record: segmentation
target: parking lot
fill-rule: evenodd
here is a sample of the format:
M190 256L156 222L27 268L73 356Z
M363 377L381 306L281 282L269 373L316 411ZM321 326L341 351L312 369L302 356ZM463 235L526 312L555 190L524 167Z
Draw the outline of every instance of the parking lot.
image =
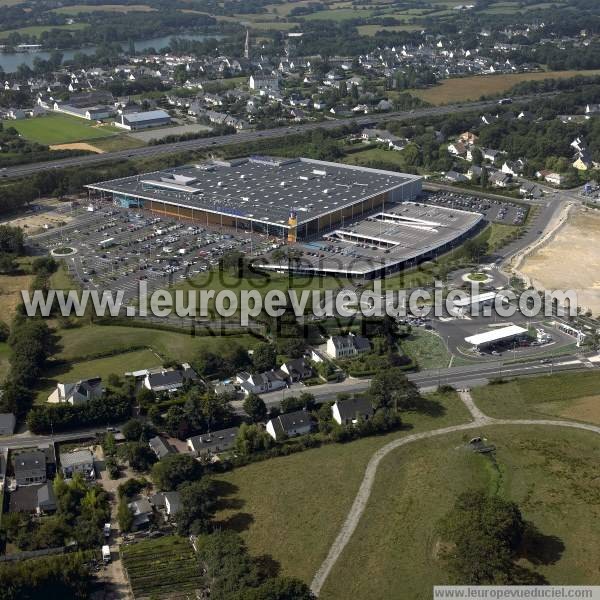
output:
M95 206L94 212L79 208L68 226L46 232L33 238L40 248L47 251L70 247L75 249L76 253L66 258L67 267L75 279L85 288L123 290L126 302L136 296L140 280L147 280L149 292L198 275L215 267L225 252L238 249L249 255L260 255L272 248L274 241L262 235L225 229L211 229L181 220L165 218L143 211L138 212L107 205Z
M527 208L522 205L515 202L472 196L468 194L452 192L444 192L426 193L421 198L424 202L471 212L478 212L484 214L486 220L490 222L511 225L523 225L527 216Z

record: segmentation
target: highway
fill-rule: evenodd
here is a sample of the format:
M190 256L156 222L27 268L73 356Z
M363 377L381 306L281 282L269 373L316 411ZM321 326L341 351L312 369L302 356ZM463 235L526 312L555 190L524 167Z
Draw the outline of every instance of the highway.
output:
M148 158L180 152L210 149L235 144L283 137L297 133L303 133L317 129L334 129L353 122L360 125L364 125L392 119L413 120L429 116L437 116L497 108L497 101L493 100L411 110L360 116L342 119L333 119L322 122L275 128L258 131L244 131L227 135L144 147L120 151L66 158L58 160L19 165L3 169L0 174L4 178L28 177L42 171L71 167L88 166L113 161ZM533 96L514 97L514 102L524 102L537 99Z

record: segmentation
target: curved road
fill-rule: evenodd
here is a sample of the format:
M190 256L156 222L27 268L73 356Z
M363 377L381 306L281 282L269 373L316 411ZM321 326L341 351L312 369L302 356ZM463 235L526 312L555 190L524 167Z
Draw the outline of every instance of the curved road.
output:
M389 453L396 449L412 442L444 435L450 433L475 429L486 426L495 425L519 425L530 426L541 425L567 427L589 431L600 434L600 427L594 425L562 420L526 419L520 420L498 419L487 416L477 407L468 391L462 391L460 396L473 418L472 422L414 434L394 440L390 442L375 452L369 461L362 481L351 508L342 526L325 559L315 575L311 584L311 591L318 596L328 576L356 529L369 500L379 464Z

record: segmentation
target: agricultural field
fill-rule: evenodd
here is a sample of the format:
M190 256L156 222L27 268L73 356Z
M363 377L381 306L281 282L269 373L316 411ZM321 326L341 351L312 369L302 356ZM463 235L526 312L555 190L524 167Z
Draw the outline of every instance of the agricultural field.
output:
M21 290L28 290L33 280L33 276L29 274L23 274L19 275L0 275L0 319L6 322L10 322L17 306L21 301Z
M129 5L123 4L99 4L97 5L74 5L57 8L51 11L59 14L74 15L85 13L98 12L122 13L135 12L155 12L156 9L147 5L141 4L133 4Z
M600 374L593 371L580 373L566 373L529 378L522 378L500 384L474 388L472 394L477 404L485 413L498 418L563 418L588 422L600 425Z
M359 35L371 37L375 35L378 31L393 32L416 31L422 30L421 26L413 24L407 24L405 25L394 25L390 26L378 25L359 25L357 28Z
M493 457L473 453L464 446L472 434L454 434L412 444L390 453L380 464L372 494L356 530L332 571L319 597L325 600L340 600L350 598L394 598L400 588L404 597L413 600L430 600L432 585L448 583L448 578L438 559L439 541L435 529L436 523L450 508L459 493L472 489L483 489L518 503L526 520L535 526L535 531L527 537L519 564L538 573L552 584L594 584L598 576L597 557L600 553L600 474L598 470L600 438L593 433L548 427L505 427L486 427L479 432L497 449Z
M170 599L195 597L194 593L195 589L202 587L203 580L200 567L192 547L187 539L176 536L169 536L153 540L146 540L133 544L120 547L120 553L133 593L136 598Z
M520 82L527 81L550 79L565 79L574 77L579 75L588 76L600 74L600 70L567 70L565 71L553 71L462 77L443 80L441 84L425 89L410 90L411 95L416 96L433 105L440 105L458 102L478 100L482 96L490 96L504 93Z
M94 122L62 114L50 114L46 116L5 122L5 126L13 127L25 138L32 141L48 145L70 143L114 136L120 130L108 125L99 126Z
M222 525L239 531L248 544L251 555L268 554L280 564L283 576L293 576L309 582L328 550L352 502L367 463L373 452L393 439L418 431L469 421L470 416L454 392L449 394L433 394L428 397L428 414L408 412L402 415L408 429L381 436L366 438L346 444L331 444L297 454L252 464L235 470L218 478L232 486L234 491L224 501L230 508L223 508L217 516Z
M9 362L10 350L6 342L0 342L0 380L3 381L8 374L10 367Z

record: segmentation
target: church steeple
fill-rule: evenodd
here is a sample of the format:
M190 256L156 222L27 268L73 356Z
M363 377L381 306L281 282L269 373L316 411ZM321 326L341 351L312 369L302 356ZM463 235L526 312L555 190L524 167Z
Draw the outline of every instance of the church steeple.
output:
M246 33L245 43L244 54L244 58L248 60L250 57L250 44L249 35L249 31L247 28Z

